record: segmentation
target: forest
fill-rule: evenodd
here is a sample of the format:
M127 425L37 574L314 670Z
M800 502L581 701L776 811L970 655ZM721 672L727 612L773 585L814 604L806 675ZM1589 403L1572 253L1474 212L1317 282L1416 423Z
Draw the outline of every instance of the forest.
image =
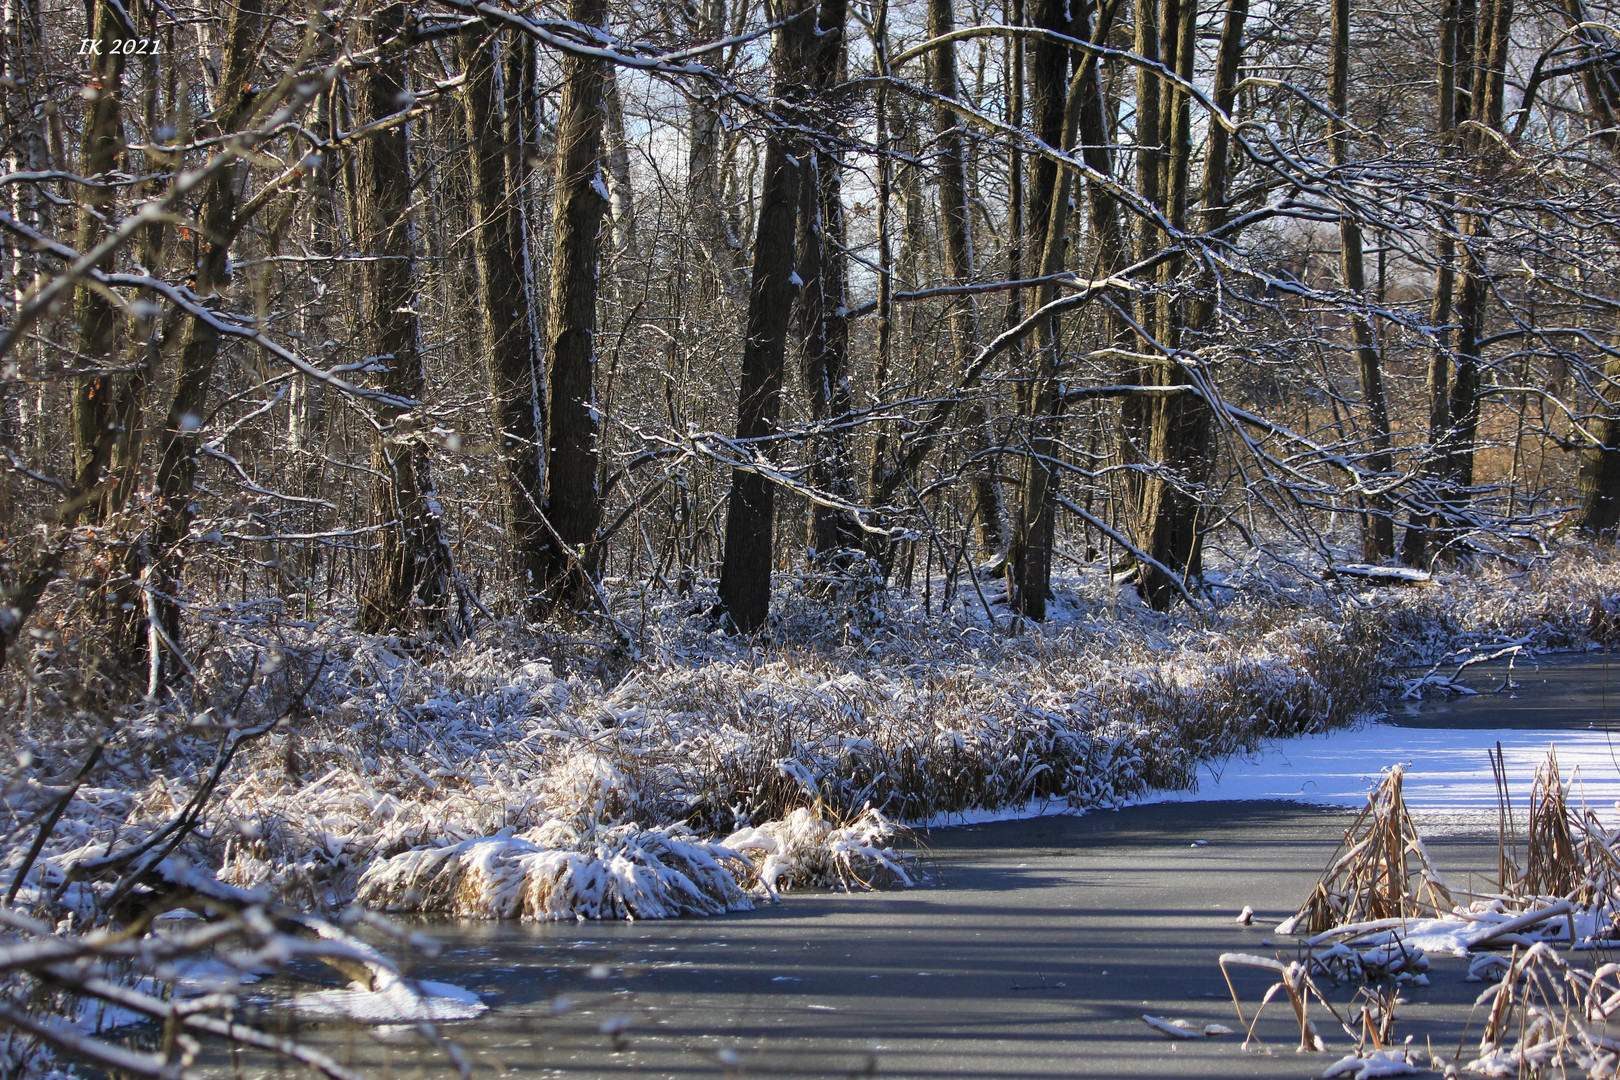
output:
M211 606L261 604L285 617L351 609L360 631L453 642L489 618L616 620L615 594L698 590L715 625L747 634L768 624L774 578L811 574L832 597L964 578L1011 619L1044 620L1056 572L1106 559L1156 610L1197 601L1207 564L1419 567L1464 555L1535 552L1553 535L1612 536L1620 517L1613 262L1616 45L1598 9L1491 4L1357 11L1342 3L1199 8L1191 3L1010 6L675 6L510 10L494 5L187 9L14 2L6 18L3 398L5 649L69 609L113 678L135 672L154 693L192 668ZM1329 536L1354 522L1360 547Z
M1194 781L1198 763L1271 735L1352 721L1396 665L1437 660L1457 644L1577 646L1620 639L1620 11L1598 0L526 0L0 0L0 698L6 766L0 1075L21 1075L65 1056L134 1075L173 1076L175 1047L138 1054L61 1024L86 997L332 1071L291 1042L130 998L61 961L110 948L134 969L214 945L143 934L161 911L206 909L267 957L280 939L375 976L384 960L324 918L359 908L543 918L725 911L787 884L899 875L894 823L1043 797L1090 805ZM555 852L543 896L476 880L465 844L507 836L518 881ZM627 879L586 888L577 861L606 853L690 871L655 897Z

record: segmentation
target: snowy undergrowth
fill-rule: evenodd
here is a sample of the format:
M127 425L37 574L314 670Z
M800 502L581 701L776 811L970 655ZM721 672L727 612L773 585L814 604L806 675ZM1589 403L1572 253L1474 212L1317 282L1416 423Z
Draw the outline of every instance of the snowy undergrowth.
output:
M768 644L713 633L688 603L646 601L625 651L594 640L541 638L497 622L458 648L416 656L388 639L361 639L337 619L317 624L216 611L219 638L188 697L118 714L87 707L43 678L0 739L26 763L6 784L6 865L19 866L38 811L59 799L96 737L111 733L106 753L68 806L29 879L30 886L60 887L74 862L163 824L186 803L213 762L222 727L285 715L277 729L239 750L188 853L235 884L269 887L296 904L332 909L365 894L385 906L461 914L619 915L729 909L750 894L790 885L902 881L887 825L1059 799L1079 808L1116 804L1148 788L1191 787L1201 762L1278 736L1342 725L1366 711L1391 665L1470 643L1521 638L1543 646L1572 645L1612 625L1620 579L1612 557L1579 551L1529 573L1455 572L1432 588L1265 596L1194 618L1155 615L1097 574L1067 582L1052 625L1011 633L959 595L951 614L927 616L893 595L859 623L810 595L784 597Z

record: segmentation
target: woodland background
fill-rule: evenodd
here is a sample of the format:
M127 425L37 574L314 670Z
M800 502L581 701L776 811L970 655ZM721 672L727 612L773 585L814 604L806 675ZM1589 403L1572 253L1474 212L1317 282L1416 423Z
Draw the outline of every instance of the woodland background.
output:
M972 589L1010 616L1044 619L1055 570L1107 561L1157 609L1197 598L1212 564L1278 565L1317 574L1347 562L1418 567L1477 553L1533 554L1562 530L1611 537L1620 518L1615 180L1620 44L1603 7L1491 0L1359 9L1332 3L917 3L493 4L199 4L6 0L0 231L0 553L7 606L0 648L67 637L105 675L150 693L184 678L225 611L287 620L346 611L362 631L453 642L486 618L582 616L614 625L616 596L695 591L715 624L749 632L767 624L774 572L813 577L836 605L883 589Z

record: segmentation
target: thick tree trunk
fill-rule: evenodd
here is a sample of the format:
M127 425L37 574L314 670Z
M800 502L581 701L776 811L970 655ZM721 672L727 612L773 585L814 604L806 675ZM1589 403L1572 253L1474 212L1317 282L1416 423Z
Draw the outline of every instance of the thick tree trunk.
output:
M1458 339L1450 399L1450 420L1447 452L1448 476L1453 489L1450 500L1454 514L1464 515L1475 480L1475 466L1483 360L1479 344L1485 334L1485 308L1488 290L1485 246L1490 238L1490 227L1485 215L1466 204L1463 222L1463 280L1457 304ZM1475 125L1464 142L1482 174L1488 174L1501 153L1497 143L1484 129L1501 129L1505 96L1505 77L1513 6L1511 0L1493 0L1481 10L1473 56L1471 117Z
M780 412L787 334L795 291L795 229L806 150L786 132L776 129L768 139L757 221L753 268L739 386L737 440L762 440L776 434ZM734 468L732 472L719 591L721 608L736 632L750 633L760 628L768 618L771 589L775 483L752 469ZM790 20L777 31L773 57L775 98L784 104L805 81L807 61L813 42L813 23L801 13L811 10L806 0L787 0L772 16ZM771 451L757 446L749 452L768 461Z
M369 516L376 529L360 589L359 628L366 633L455 633L465 625L465 611L455 610L460 594L449 548L442 533L426 442L416 429L425 419L411 411L424 395L425 383L416 300L411 174L407 125L402 123L370 134L358 146L355 230L361 250L379 258L360 264L361 331L366 351L384 366L379 388L401 403L379 407L376 419L380 429L372 451L373 480ZM408 98L405 53L384 47L405 30L407 6L401 2L372 9L372 44L380 48L379 60L359 77L358 96L362 124L393 115Z
M1155 561L1139 564L1138 591L1157 610L1166 610L1180 591L1176 578L1197 577L1202 557L1198 522L1202 507L1200 490L1207 475L1214 421L1207 401L1194 394L1157 394L1143 408L1148 417L1146 468L1136 512L1135 533L1138 547ZM1189 95L1169 86L1160 89L1159 205L1171 229L1184 232L1186 226L1191 148ZM1161 0L1160 47L1164 63L1190 82L1195 56L1196 0ZM1164 292L1157 300L1151 322L1158 341L1147 347L1179 348L1183 316L1170 287L1180 268L1181 258L1169 260L1159 272ZM1167 358L1143 372L1148 385L1185 385L1194 382L1194 375ZM1150 230L1167 240L1162 230Z
M598 558L597 533L602 518L598 485L599 426L595 400L595 349L601 221L609 203L601 173L604 89L610 75L606 61L569 56L563 60L564 89L557 119L557 174L554 216L551 294L547 320L549 415L546 515L555 533L546 583L565 604L578 608L591 602ZM603 27L607 12L606 0L569 0L569 20L591 26Z
M1371 451L1365 458L1366 466L1383 481L1392 471L1390 424L1383 385L1381 357L1373 324L1364 307L1366 296L1363 241L1359 223L1349 211L1340 220L1340 265L1343 284L1357 306L1349 314ZM1332 44L1329 80L1329 105L1334 117L1329 120L1330 165L1342 171L1349 162L1349 130L1340 119L1348 111L1348 76L1350 57L1350 0L1332 0ZM1365 499L1366 515L1363 521L1363 559L1380 564L1394 556L1394 521L1388 496L1379 495Z
M460 48L467 80L463 103L471 174L472 208L476 220L473 235L481 332L500 454L500 480L512 565L532 619L544 614L540 596L547 577L552 540L541 511L546 496L545 464L542 452L541 363L533 330L520 193L509 188L500 102L495 91L500 37L488 28L463 31Z
M957 113L941 102L935 107L936 163L947 276L950 284L964 285L972 282L974 261L963 129ZM994 444L986 408L976 401L963 409L970 451L979 459L971 471L980 546L986 556L1004 553L1007 541L1005 505L991 452ZM966 367L980 347L976 301L970 294L948 300L952 333L959 369ZM933 90L940 98L958 98L958 72L954 43L947 43L932 51ZM928 32L931 38L946 35L954 29L953 0L928 0Z
M1070 50L1061 43L1040 36L1029 47L1028 77L1029 121L1035 134L1049 146L1061 145L1070 67ZM1046 249L1046 233L1058 172L1057 164L1043 155L1033 158L1029 191L1029 250L1032 262L1038 263ZM1033 0L1029 12L1032 26L1069 36L1073 27L1068 0Z

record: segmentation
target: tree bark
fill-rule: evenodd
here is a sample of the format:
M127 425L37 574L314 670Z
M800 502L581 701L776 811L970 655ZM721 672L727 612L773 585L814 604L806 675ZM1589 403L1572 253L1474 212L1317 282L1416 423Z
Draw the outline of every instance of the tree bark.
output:
M604 90L610 74L606 61L570 55L563 59L564 87L557 120L557 172L554 216L551 294L547 320L549 415L546 515L554 532L546 583L560 601L578 609L593 600L601 510L598 483L599 427L595 399L595 351L601 222L609 201L601 173ZM570 0L568 13L570 21L602 28L607 16L606 0Z
M630 165L630 149L627 139L621 97L615 72L610 71L604 90L607 152L606 157L607 184L610 194L610 217L612 225L614 254L616 259L631 257L637 250L637 226Z
M502 113L495 86L500 38L494 31L484 27L463 31L460 46L467 81L463 100L475 221L473 237L482 338L500 456L499 478L510 545L508 553L531 619L544 615L541 593L547 578L552 540L541 511L546 497L546 469L541 443L544 426L540 385L542 376L527 277L528 263L519 192L509 187Z
M1020 472L1019 501L1010 559L1011 604L1016 612L1037 621L1044 620L1050 587L1055 530L1055 498L1059 476L1055 459L1059 451L1063 406L1060 390L1057 321L1054 315L1037 326L1033 390L1027 401L1029 441ZM1112 176L1112 157L1108 144L1101 86L1095 54L1086 53L1067 88L1059 145L1069 154L1079 146L1086 164L1104 177ZM1068 245L1065 230L1075 171L1065 168L1058 176L1055 187L1033 211L1047 215L1037 277L1048 278L1062 270ZM1116 200L1107 187L1093 182L1088 188L1091 226L1097 245L1098 276L1110 276L1124 267L1124 246ZM1088 27L1089 10L1078 29L1098 45L1105 42L1117 4L1109 1L1096 12L1096 28ZM1036 310L1056 299L1056 282L1046 281L1036 290ZM1117 335L1123 326L1117 318L1108 319L1110 332ZM1049 87L1036 91L1043 100L1051 96ZM1122 297L1112 297L1114 303L1128 302Z
M208 395L221 348L220 333L208 322L193 318L185 331L172 395L158 449L158 466L154 483L157 511L152 533L152 561L148 586L159 626L172 648L182 641L180 596L184 578L183 544L192 520L198 443ZM212 308L219 308L231 283L230 248L241 227L237 219L237 197L247 165L239 161L214 175L204 189L196 263L196 294ZM239 130L251 110L251 75L256 56L262 16L262 0L242 0L227 9L222 39L222 59L212 123L204 129L217 138ZM159 649L157 665L159 680L168 684L184 669L166 649ZM135 621L145 623L144 607Z
M408 125L403 123L370 134L358 146L355 230L361 250L379 258L360 264L361 331L367 352L381 363L380 389L404 403L378 407L376 419L379 429L372 451L373 478L369 514L376 541L367 558L360 593L359 629L368 633L452 635L465 627L465 611L457 609L460 593L449 547L442 533L426 443L419 431L426 418L415 412L426 389L416 299ZM359 78L358 95L362 124L391 116L408 100L406 54L390 43L406 29L407 4L393 3L371 9L371 39L380 56Z
M86 103L78 172L93 182L117 169L124 151L121 102L124 56L112 50L133 31L120 16L122 8L106 0L94 4L92 43L83 95ZM104 371L75 376L72 405L74 488L86 493L100 483L116 442L115 376ZM118 326L116 311L103 295L81 283L74 293L73 321L77 329L76 347L83 365L105 364L112 358ZM77 248L86 253L98 243L105 230L102 214L113 202L114 188L95 182L78 188ZM82 512L99 519L101 509L87 504Z
M1363 241L1360 225L1349 210L1340 219L1340 266L1343 285L1356 305L1349 315L1364 406L1366 410L1371 452L1365 459L1368 468L1384 480L1392 473L1390 421L1383 386L1381 357L1372 320L1367 313ZM1332 0L1332 43L1329 80L1329 142L1330 164L1341 173L1349 163L1349 129L1341 119L1348 112L1348 77L1350 57L1350 0ZM1365 561L1377 564L1394 557L1394 522L1389 498L1383 494L1365 499L1362 552Z
M1214 422L1208 403L1198 394L1155 394L1143 407L1147 420L1147 450L1135 524L1137 545L1155 561L1138 563L1138 592L1157 610L1167 610L1181 590L1168 576L1195 577L1200 573L1201 549L1198 518L1202 509L1201 488L1207 474ZM1160 92L1158 204L1171 230L1185 232L1191 153L1189 94L1166 85ZM1196 0L1162 0L1159 45L1164 60L1184 81L1192 80L1195 57ZM1152 306L1150 325L1156 340L1144 344L1149 348L1179 349L1183 316L1171 287L1182 261L1179 255L1163 264L1159 277L1163 293ZM1179 363L1155 364L1141 372L1145 385L1187 385L1196 377ZM1143 231L1168 241L1168 235L1144 222Z
M1152 400L1131 395L1121 402L1119 418L1119 457L1122 465L1121 482L1125 515L1133 529L1147 489L1147 471L1151 464L1149 448L1152 422ZM1161 156L1160 139L1160 77L1144 65L1136 68L1135 135L1135 189L1145 203L1157 207L1160 203ZM1159 0L1134 0L1134 52L1147 61L1159 60ZM1156 305L1150 292L1140 291L1134 298L1136 320L1144 335L1136 352L1149 349L1148 339L1155 338ZM1139 262L1159 248L1160 230L1145 215L1135 222L1132 259ZM1154 367L1130 364L1121 371L1122 384L1149 385L1154 379Z
M805 149L791 133L777 127L768 138L757 222L753 267L739 385L737 439L741 442L768 438L776 433L780 412L787 333L795 291L795 230ZM775 483L751 468L732 469L719 590L721 610L736 631L749 634L764 625L770 609ZM790 107L804 83L813 38L813 23L804 14L812 10L807 0L786 0L772 11L773 18L786 21L777 32L773 50L774 96L779 105ZM764 464L773 453L762 446L747 449Z
M1452 234L1453 222L1449 207L1442 194L1440 232L1436 247L1436 275L1429 322L1436 330L1436 339L1429 356L1426 385L1429 410L1426 456L1422 472L1431 489L1424 497L1432 499L1443 481L1447 468L1445 452L1450 424L1449 377L1452 358L1452 308L1455 289L1455 241ZM1457 114L1458 42L1460 10L1459 0L1447 0L1442 18L1437 65L1437 152L1443 166L1454 155ZM1430 561L1431 532L1438 520L1434 513L1412 513L1403 541L1401 559L1406 566L1423 567Z
M1484 335L1488 269L1484 249L1491 236L1488 220L1473 199L1466 201L1463 222L1463 280L1457 304L1458 339L1450 399L1450 419L1447 452L1448 476L1452 489L1450 500L1453 515L1462 515L1472 497L1479 418L1482 359L1479 344ZM1479 13L1471 81L1471 117L1475 125L1465 141L1480 178L1489 182L1500 158L1500 148L1483 129L1501 130L1505 93L1505 76L1513 5L1511 0L1493 0Z
M803 339L802 362L812 421L823 425L846 422L853 407L849 373L845 237L841 155L835 148L845 123L836 113L827 117L824 143L811 153L812 174L801 183L798 241L799 275L803 283L799 308ZM822 0L809 68L811 86L821 97L844 80L846 61L847 0ZM810 441L812 486L848 504L859 502L848 434L833 427ZM840 567L861 544L863 533L849 512L815 503L812 507L810 542L818 560L829 568Z
M963 126L956 112L941 102L935 107L936 155L941 221L948 281L952 284L970 284L974 274L974 257L967 183ZM981 550L987 555L1003 554L1007 546L1006 510L991 454L994 444L985 407L977 401L963 409L970 451L979 459L971 472ZM952 297L948 305L958 369L965 368L979 348L979 333L976 302L971 295ZM959 95L958 72L954 43L947 43L932 51L933 88L938 97L955 100ZM953 0L928 0L928 33L931 38L946 35L954 29Z
M695 88L688 96L690 114L687 180L687 196L692 215L695 245L708 267L708 276L721 292L732 293L741 285L740 252L727 221L724 206L722 114L719 99L702 88ZM719 38L727 28L727 6L725 0L699 0L688 8L691 32L698 41Z
M1592 537L1613 540L1620 532L1620 357L1611 355L1602 371L1603 382L1598 396L1599 406L1606 411L1588 425L1598 443L1582 450L1576 493L1581 502L1575 518L1578 530Z

